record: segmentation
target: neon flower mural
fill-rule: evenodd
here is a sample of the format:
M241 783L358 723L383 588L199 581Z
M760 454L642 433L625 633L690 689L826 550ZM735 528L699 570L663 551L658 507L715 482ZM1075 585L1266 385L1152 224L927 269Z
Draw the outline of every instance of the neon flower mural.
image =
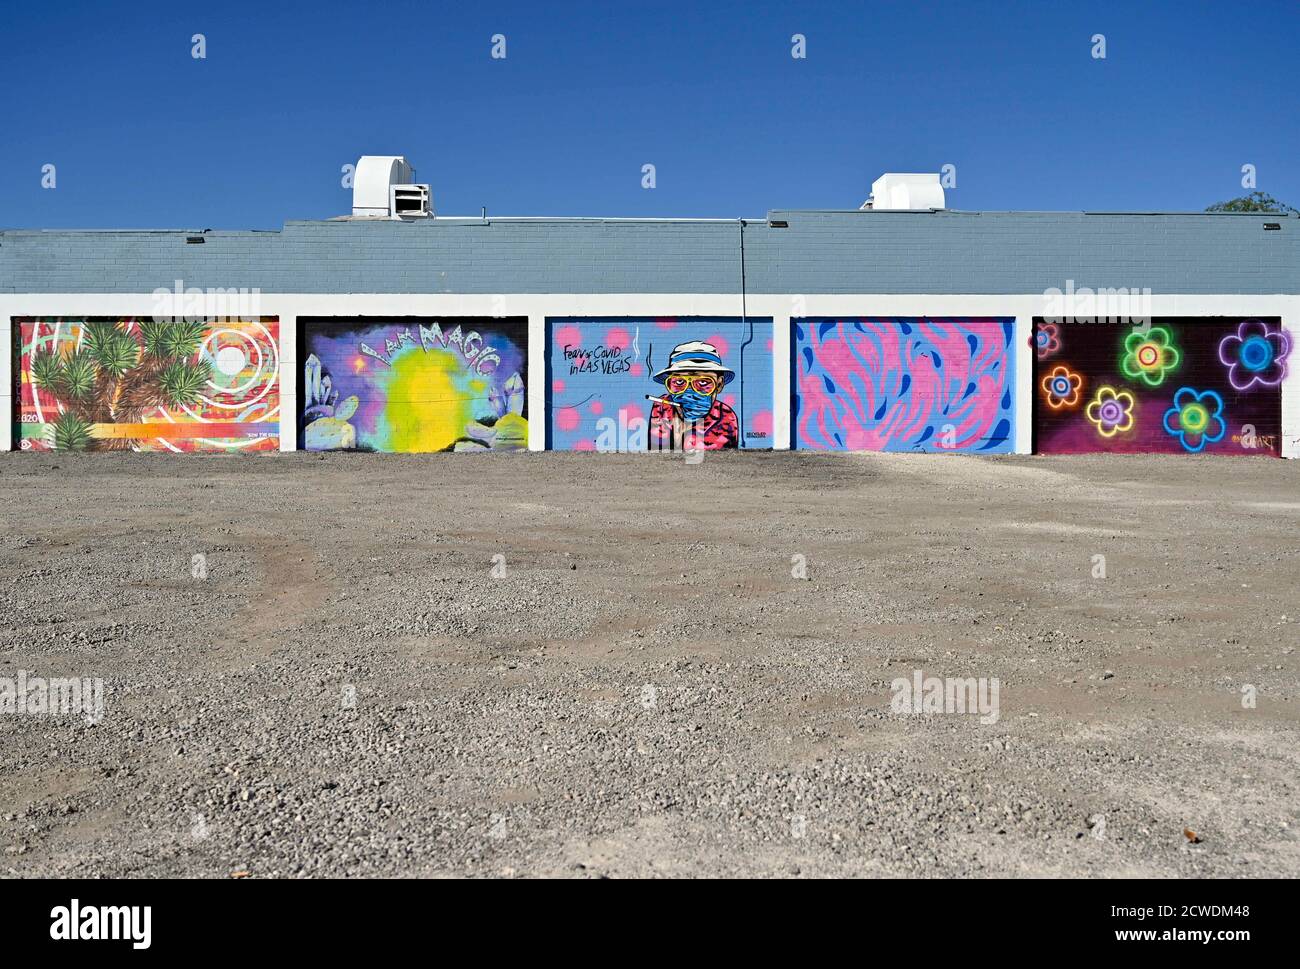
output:
M1297 339L1283 329L1281 317L1224 316L1154 318L1142 331L1125 322L1057 322L1062 352L1050 360L1035 360L1034 447L1041 454L1071 454L1101 452L1190 454L1200 453L1242 457L1280 455L1283 439L1281 396L1284 379L1294 380L1289 358ZM1065 373L1082 377L1082 404L1070 407ZM1050 321L1036 318L1035 329Z
M1058 366L1041 381L1047 404L1054 410L1067 409L1077 406L1081 398L1083 377L1064 366Z
M1182 387L1175 394L1172 407L1165 412L1163 422L1165 431L1178 439L1184 449L1193 453L1203 450L1207 444L1221 440L1226 432L1226 423L1223 417L1224 402L1220 394L1213 390L1197 391L1189 387Z
M1133 395L1126 391L1118 391L1110 386L1103 386L1098 389L1097 396L1085 407L1085 416L1103 437L1109 438L1132 429L1135 423Z
M1280 326L1275 328L1260 319L1250 319L1241 322L1236 332L1225 336L1218 346L1219 361L1228 368L1229 381L1234 390L1245 391L1258 384L1264 387L1278 387L1286 377L1288 356L1291 348L1289 336Z
M1061 349L1058 326L1054 323L1039 324L1035 334L1035 343L1038 359L1045 359Z
M1180 353L1172 344L1169 331L1162 327L1151 327L1147 332L1135 331L1129 334L1124 343L1125 352L1121 361L1121 369L1124 375L1131 380L1141 380L1151 387L1161 386L1167 375L1179 365Z

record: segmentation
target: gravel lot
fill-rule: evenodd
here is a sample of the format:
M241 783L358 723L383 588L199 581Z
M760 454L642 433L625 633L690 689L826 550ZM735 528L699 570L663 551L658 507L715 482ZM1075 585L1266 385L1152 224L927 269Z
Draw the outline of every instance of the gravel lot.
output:
M731 453L692 466L668 455L239 456L0 454L0 675L102 677L106 704L97 724L74 715L0 714L0 875L27 876L945 876L1255 876L1300 875L1300 464L1276 460L1154 457L1009 458ZM891 711L892 680L924 675L999 679L998 722L963 713L911 715Z

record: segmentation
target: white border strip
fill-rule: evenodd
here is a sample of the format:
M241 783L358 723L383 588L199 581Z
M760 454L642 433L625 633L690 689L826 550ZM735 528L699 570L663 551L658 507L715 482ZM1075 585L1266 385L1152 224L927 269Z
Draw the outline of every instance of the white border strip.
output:
M296 401L299 365L296 338L298 316L527 316L529 320L529 374L530 450L542 449L545 431L545 318L554 317L740 316L739 294L256 294L256 315L278 317L282 343L282 451L297 448ZM1041 293L1016 295L832 294L748 294L747 316L774 319L774 447L790 447L789 408L779 404L789 398L789 345L791 316L946 316L1015 317L1018 325L1016 452L1030 453L1033 363L1026 330L1033 316L1047 315L1045 295ZM0 294L0 449L9 450L13 443L12 317L150 316L174 311L151 293L147 294ZM1151 295L1148 308L1152 316L1278 316L1300 343L1300 295ZM1299 347L1283 389L1283 455L1300 457L1300 351ZM202 315L219 315L227 296L202 296ZM174 312L198 316L190 295Z
M1033 421L1035 360L1036 352L1033 345L1033 315L1020 315L1015 318L1013 355L1015 360L1015 439L1014 454L1031 454L1033 445Z
M549 416L546 411L546 403L548 392L546 381L548 354L546 335L546 316L537 314L528 314L528 348L526 386L528 405L528 433L529 451L542 451L546 450L546 438Z

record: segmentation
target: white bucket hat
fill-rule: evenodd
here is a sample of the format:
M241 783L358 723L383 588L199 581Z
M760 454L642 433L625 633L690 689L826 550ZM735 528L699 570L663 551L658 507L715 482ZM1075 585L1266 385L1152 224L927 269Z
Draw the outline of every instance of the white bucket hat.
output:
M667 367L653 375L653 380L662 384L670 374L683 372L714 373L720 375L723 387L735 378L735 371L723 366L720 353L713 344L700 341L693 341L678 345L670 353Z

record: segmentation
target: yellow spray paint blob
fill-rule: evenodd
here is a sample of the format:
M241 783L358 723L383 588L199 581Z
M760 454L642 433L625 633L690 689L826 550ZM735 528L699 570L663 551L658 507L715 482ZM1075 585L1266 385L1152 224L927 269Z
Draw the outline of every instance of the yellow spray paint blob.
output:
M462 436L471 414L471 399L456 388L454 377L462 368L453 354L445 351L420 349L400 354L393 362L384 415L389 431L389 438L386 449L398 452L434 452L446 449Z

